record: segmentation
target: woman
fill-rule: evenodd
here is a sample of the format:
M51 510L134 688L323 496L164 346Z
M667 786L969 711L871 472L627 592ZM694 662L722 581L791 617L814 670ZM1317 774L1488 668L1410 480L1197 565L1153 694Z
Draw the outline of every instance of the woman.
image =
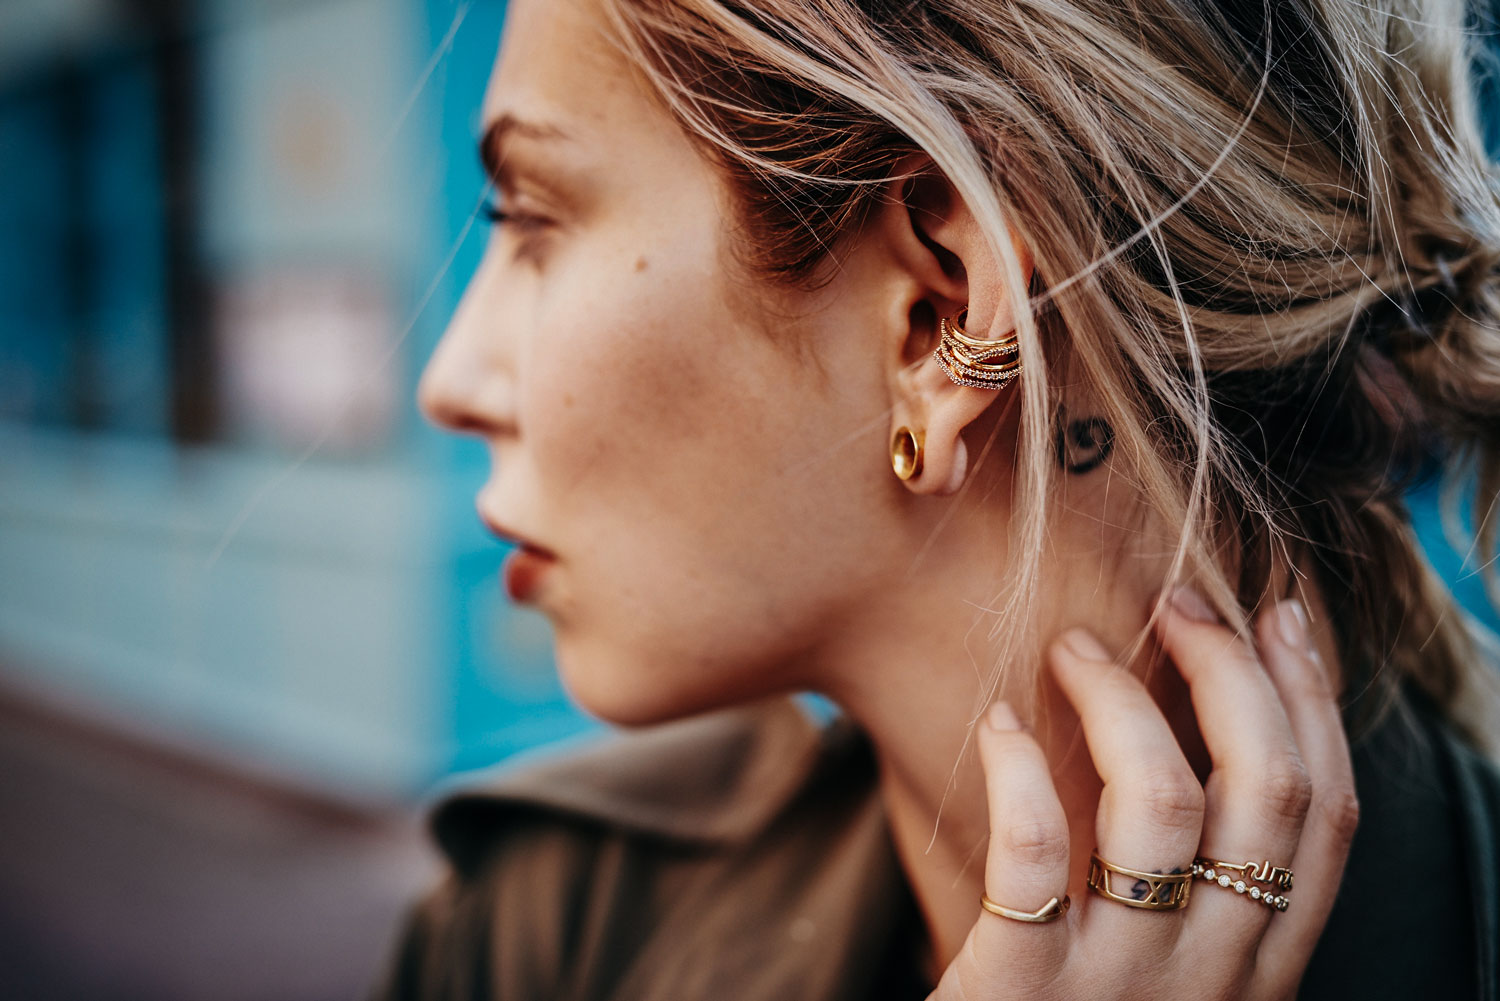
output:
M520 546L505 568L509 594L549 616L561 678L586 711L631 728L668 722L557 763L510 771L448 801L434 820L454 874L414 915L386 990L397 997L1072 998L1496 995L1497 778L1473 747L1495 736L1493 674L1415 548L1400 497L1425 462L1476 484L1481 553L1493 553L1500 452L1500 191L1477 138L1460 9L1441 1L1234 3L1084 0L515 0L484 112L483 153L501 198L490 247L419 389L430 418L488 442L495 467L476 504L489 527ZM843 714L820 732L784 696L804 688L826 694Z

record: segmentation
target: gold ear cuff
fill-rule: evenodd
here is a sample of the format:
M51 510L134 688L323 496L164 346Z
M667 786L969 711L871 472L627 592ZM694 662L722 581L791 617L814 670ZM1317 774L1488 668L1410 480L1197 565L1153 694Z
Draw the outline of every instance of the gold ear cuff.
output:
M940 342L934 354L939 365L952 381L959 385L985 389L999 389L1021 373L1018 338L1015 331L998 340L984 340L969 336L957 321L945 317L940 320Z

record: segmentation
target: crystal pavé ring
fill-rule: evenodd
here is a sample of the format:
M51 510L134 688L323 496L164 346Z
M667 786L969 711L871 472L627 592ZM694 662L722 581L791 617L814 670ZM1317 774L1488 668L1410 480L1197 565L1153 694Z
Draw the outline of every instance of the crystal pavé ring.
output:
M1279 912L1284 912L1290 904L1286 893L1293 885L1293 872L1287 867L1272 867L1268 861L1261 862L1229 863L1213 859L1199 858L1194 861L1192 875L1244 896L1253 901L1263 903Z

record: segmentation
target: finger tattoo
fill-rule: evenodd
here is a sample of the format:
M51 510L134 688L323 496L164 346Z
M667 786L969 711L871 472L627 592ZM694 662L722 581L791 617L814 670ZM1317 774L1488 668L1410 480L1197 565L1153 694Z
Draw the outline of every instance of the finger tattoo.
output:
M1136 880L1129 892L1132 897L1137 900L1146 900L1152 890L1151 884L1145 880ZM1158 875L1181 875L1185 870L1181 867L1173 867L1165 870L1159 869L1153 871Z

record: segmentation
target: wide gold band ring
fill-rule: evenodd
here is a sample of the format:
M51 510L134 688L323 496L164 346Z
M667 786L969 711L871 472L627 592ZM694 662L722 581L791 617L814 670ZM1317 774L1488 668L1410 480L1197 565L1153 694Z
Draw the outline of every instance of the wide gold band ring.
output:
M1132 869L1106 861L1095 852L1091 856L1087 881L1089 888L1101 896L1130 907L1158 911L1178 910L1187 906L1192 885L1193 872L1167 873L1155 873ZM1117 892L1110 883L1114 874L1131 880L1130 893Z
M1286 894L1293 884L1293 874L1289 868L1271 866L1269 862L1226 863L1218 860L1197 858L1192 868L1191 875L1202 878L1223 888L1231 890L1255 902L1263 903L1279 913L1287 910L1290 902ZM1257 882L1268 884L1270 888L1253 885Z
M1011 920L1029 923L1047 923L1063 917L1071 907L1071 898L1065 894L1060 900L1055 896L1035 912L1029 912L1012 909L996 903L985 894L981 894L981 905L986 911Z

